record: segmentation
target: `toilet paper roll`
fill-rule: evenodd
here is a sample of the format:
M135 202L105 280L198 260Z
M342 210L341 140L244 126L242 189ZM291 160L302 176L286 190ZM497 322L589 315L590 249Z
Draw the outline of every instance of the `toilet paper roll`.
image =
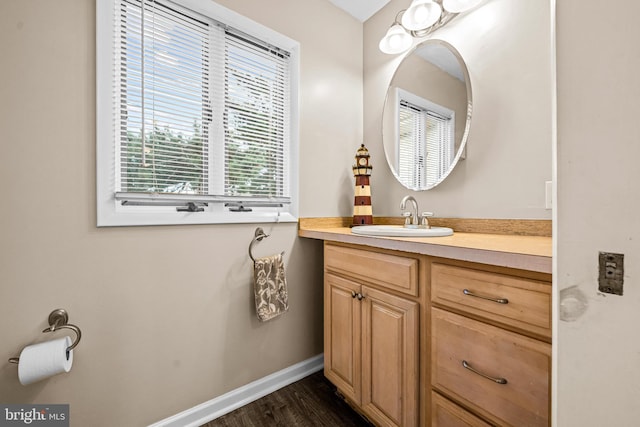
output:
M19 380L22 385L27 385L44 379L60 373L69 372L72 366L73 360L73 350L69 351L68 359L66 350L72 343L70 336L36 344L24 348L19 356L18 373Z

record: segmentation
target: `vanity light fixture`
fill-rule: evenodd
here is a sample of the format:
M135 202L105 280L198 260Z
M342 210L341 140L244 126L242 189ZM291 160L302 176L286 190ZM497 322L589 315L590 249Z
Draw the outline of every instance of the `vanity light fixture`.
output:
M383 53L392 54L398 54L404 52L410 48L413 42L413 38L418 38L423 37L446 24L455 16L459 13L469 10L477 6L483 0L413 0L408 9L399 11L394 22L379 43L379 48Z
M397 20L393 24L389 29L386 34L379 43L379 49L383 52L389 54L396 54L401 53L409 49L413 41L412 37Z
M408 9L403 13L401 21L403 27L408 30L413 31L425 31L439 21L442 14L442 6L433 0L413 0Z
M477 6L482 0L443 0L443 7L448 11L452 13L459 13L464 12L473 8Z

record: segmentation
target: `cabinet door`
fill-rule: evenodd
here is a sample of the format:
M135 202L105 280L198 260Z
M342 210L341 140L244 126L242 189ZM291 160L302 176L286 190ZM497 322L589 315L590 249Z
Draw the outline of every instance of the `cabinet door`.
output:
M361 302L352 295L360 293L360 284L326 273L324 290L325 294L324 309L325 324L324 331L324 372L326 377L348 398L359 405L361 400L361 346Z
M365 414L379 426L400 426L409 427L418 425L418 324L419 312L417 303L363 286L362 291L362 369L362 409Z

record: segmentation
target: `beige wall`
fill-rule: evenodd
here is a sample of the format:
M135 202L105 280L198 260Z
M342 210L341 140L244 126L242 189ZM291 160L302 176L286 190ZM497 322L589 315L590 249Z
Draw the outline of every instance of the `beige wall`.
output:
M640 202L640 170L637 164L640 153L637 126L640 109L640 81L637 75L640 64L638 45L640 34L637 18L640 14L640 3L634 0L615 1L615 13L603 13L602 3L592 0L561 0L557 7L558 131L557 287L561 290L570 289L583 297L588 309L573 322L559 321L557 338L558 362L558 427L638 426L640 418L638 399L640 392L640 341L638 331L640 320L640 288L636 277L640 260ZM598 293L598 251L623 253L625 257L624 296ZM560 297L559 303L570 309L572 300Z
M95 228L95 3L88 0L5 0L0 3L0 125L3 151L0 162L3 201L0 216L0 309L5 320L0 332L0 402L70 403L73 426L144 426L322 352L322 299L321 244L297 238L297 224L262 225L272 236L255 246L258 255L286 250L291 309L284 317L262 324L255 319L251 290L251 264L246 252L256 225ZM301 216L351 214L339 204L351 203L350 164L362 138L362 25L324 0L225 0L220 3L301 42ZM50 338L41 333L50 310L65 307L84 333L71 372L24 388L18 383L16 366L5 362L28 344Z
M468 66L473 93L473 115L466 157L442 184L430 191L414 192L405 188L394 179L389 170L382 147L381 119L386 90L402 55L385 55L378 50L378 43L399 11L409 6L411 0L393 0L364 24L364 136L371 153L374 170L372 178L372 202L374 215L399 215L399 203L403 196L410 194L417 199L422 210L432 211L438 216L488 218L528 218L551 219L551 211L545 209L545 181L551 180L551 54L549 1L536 0L516 1L506 0L489 0L471 12L457 17L445 27L438 30L433 36L449 42L458 50Z

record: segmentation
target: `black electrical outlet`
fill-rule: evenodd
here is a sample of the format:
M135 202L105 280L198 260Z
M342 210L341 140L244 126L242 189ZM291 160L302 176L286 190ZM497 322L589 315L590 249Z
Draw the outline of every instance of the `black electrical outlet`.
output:
M624 258L623 254L600 252L599 255L599 292L621 295L623 295L623 288L624 266L623 264Z

